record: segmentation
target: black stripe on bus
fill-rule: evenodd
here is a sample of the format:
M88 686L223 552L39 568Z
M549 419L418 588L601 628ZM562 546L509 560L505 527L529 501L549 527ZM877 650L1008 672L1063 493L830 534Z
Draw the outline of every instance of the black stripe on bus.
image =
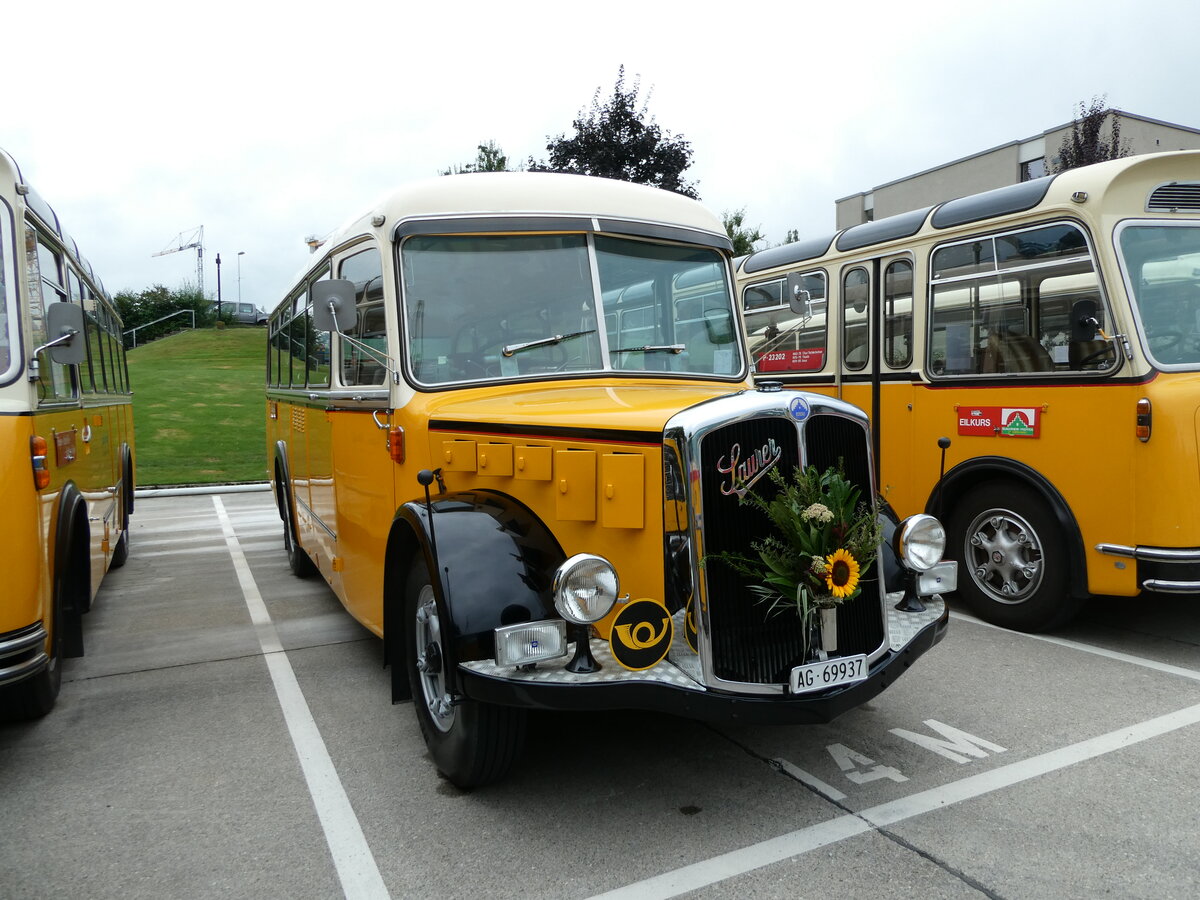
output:
M570 440L598 443L644 444L659 446L662 442L661 432L555 426L539 426L535 427L489 422L476 422L430 419L429 431L471 433L512 438Z

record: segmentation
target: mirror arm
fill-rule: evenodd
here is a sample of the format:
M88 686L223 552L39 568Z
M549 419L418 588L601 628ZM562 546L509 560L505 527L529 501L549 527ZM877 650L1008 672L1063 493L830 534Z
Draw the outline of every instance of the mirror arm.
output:
M60 336L34 349L29 360L29 380L34 381L40 379L40 365L37 357L45 350L62 344L71 342L81 332L67 327Z
M392 361L386 354L371 346L343 332L339 331L340 338L354 346L359 348L373 357L390 373L395 384L400 384L400 375L396 368L392 365Z

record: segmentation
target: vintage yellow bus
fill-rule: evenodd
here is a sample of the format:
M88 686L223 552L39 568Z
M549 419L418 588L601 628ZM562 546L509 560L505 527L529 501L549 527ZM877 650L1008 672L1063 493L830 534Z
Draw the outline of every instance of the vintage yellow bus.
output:
M1200 152L1179 152L1133 157L1077 169L848 228L842 232L760 251L738 261L738 286L757 378L847 399L870 412L884 494L899 512L938 511L948 528L948 556L960 562L959 597L988 621L1023 630L1049 629L1073 616L1088 596L1200 592L1200 487L1197 416L1200 405ZM934 445L941 437L951 441L943 457Z
M82 616L89 609L107 569L124 564L129 549L128 522L133 509L134 441L130 394L119 319L101 283L48 204L28 185L13 158L0 150L0 455L0 493L5 499L2 534L5 587L0 593L0 705L9 716L36 717L51 711L60 690L63 658L83 654Z
M417 720L437 767L457 785L479 785L502 776L518 754L526 709L644 708L718 720L823 721L877 694L945 633L946 611L939 593L953 587L954 566L940 562L942 531L934 517L922 515L900 524L882 511L887 541L853 593L817 623L793 610L773 617L721 554L747 550L771 523L740 498L770 496L772 472L840 470L862 495L873 523L875 490L866 416L846 403L800 392L753 389L734 299L729 241L716 217L692 199L647 187L602 179L547 173L479 173L416 182L393 193L331 237L269 318L267 400L269 465L292 569L301 576L318 570L351 614L383 639L396 699L414 695Z

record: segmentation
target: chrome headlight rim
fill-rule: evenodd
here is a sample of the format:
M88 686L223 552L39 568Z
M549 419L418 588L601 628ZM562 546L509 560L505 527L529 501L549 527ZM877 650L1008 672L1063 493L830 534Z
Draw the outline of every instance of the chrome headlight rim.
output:
M905 568L915 572L927 572L942 560L946 547L946 531L942 524L935 516L920 513L908 517L901 522L896 530L893 544L897 557Z
M552 592L556 611L568 622L578 625L589 625L601 620L612 610L619 594L619 579L612 563L602 556L586 553L579 553L574 555L561 564L555 572L552 581ZM582 602L577 592L582 587L586 588L588 578L592 581L591 587L597 595Z

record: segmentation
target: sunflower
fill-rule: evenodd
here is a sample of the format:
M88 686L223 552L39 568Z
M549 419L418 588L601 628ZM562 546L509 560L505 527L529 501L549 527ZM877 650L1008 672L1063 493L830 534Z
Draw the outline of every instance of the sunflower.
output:
M859 580L860 569L859 564L852 554L843 548L840 548L826 558L826 564L823 575L826 584L835 598L840 598L850 597L857 589Z

